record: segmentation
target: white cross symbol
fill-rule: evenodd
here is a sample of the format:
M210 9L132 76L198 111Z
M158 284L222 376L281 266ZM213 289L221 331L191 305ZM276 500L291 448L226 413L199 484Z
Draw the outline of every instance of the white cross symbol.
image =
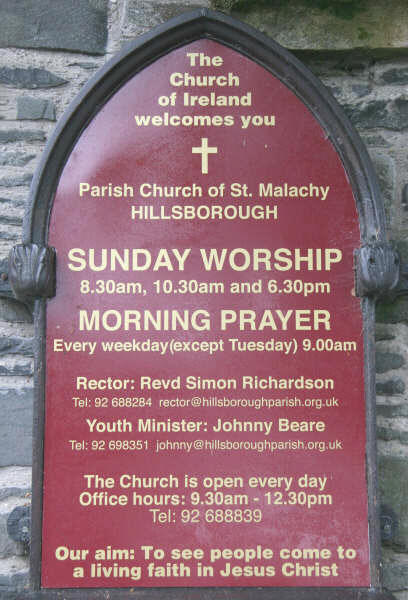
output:
M201 147L192 147L192 153L197 154L201 154L201 170L202 174L208 174L208 154L214 154L218 153L218 147L208 147L208 138L201 138Z

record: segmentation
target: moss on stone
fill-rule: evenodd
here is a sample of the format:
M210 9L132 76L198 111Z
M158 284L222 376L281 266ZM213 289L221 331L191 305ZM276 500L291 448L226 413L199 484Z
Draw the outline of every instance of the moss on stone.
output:
M346 19L352 19L360 12L365 11L367 4L367 0L299 0L299 4L311 8L316 8L323 11L327 11L339 18ZM233 9L242 12L248 12L253 9L263 7L277 8L286 4L286 0L213 0L212 4L214 8L225 12L229 12ZM362 30L360 35L362 35L361 39L366 39L369 35L366 31Z

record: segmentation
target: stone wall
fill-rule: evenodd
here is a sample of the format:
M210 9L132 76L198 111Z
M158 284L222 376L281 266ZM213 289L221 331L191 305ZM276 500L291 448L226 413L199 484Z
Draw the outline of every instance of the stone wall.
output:
M346 111L367 145L379 177L386 206L389 234L408 263L408 196L406 136L408 125L408 18L406 0L299 0L291 2L284 0L207 0L17 0L0 0L0 307L0 593L23 586L27 581L28 563L25 544L11 540L7 532L7 519L14 508L30 505L30 485L33 352L33 331L31 309L7 296L7 255L10 247L21 239L22 221L30 183L44 145L60 116L84 84L105 61L121 48L122 44L177 14L201 6L218 8L254 25L297 54L329 88ZM384 574L385 584L401 600L408 600L408 301L401 297L395 303L378 305L377 344L378 444L381 494L385 512Z

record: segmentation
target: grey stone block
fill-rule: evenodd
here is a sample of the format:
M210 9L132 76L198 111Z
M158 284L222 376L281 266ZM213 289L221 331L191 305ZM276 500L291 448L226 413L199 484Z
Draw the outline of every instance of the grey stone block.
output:
M404 85L408 84L408 67L404 67L400 68L391 68L383 72L379 79L380 79L380 82L391 84Z
M408 184L405 184L403 187L401 197L401 204L404 211L408 211Z
M27 154L23 152L16 151L14 152L0 151L0 166L24 166L33 159L35 158L35 154ZM2 200L0 198L0 203Z
M2 502L0 510L0 559L8 558L14 556L20 556L25 554L25 550L23 544L13 541L8 534L7 527L7 521L10 515L15 508L27 504L27 499L10 497Z
M390 143L382 136L378 134L377 135L373 134L369 134L362 132L361 134L364 142L367 146L378 147L382 147L386 148L390 147Z
M203 7L198 1L196 4L177 2L152 2L144 0L129 0L127 7L125 21L134 25L139 25L141 29L151 28L152 26L160 24L186 11Z
M401 590L404 590L408 588L408 564L404 564L391 562L385 562L383 568L383 581L384 587L388 590L393 592Z
M18 174L6 176L0 178L0 186L5 187L10 187L29 186L32 180L33 175L30 173L24 173L22 174Z
M18 354L31 357L33 356L33 338L9 337L0 337L0 355L11 354Z
M0 131L0 143L11 143L20 141L27 142L33 142L38 141L43 142L46 138L45 133L41 130L33 130L14 129L8 130Z
M390 352L384 352L376 351L376 373L384 373L390 370L397 369L404 365L404 358L400 355Z
M408 97L401 96L391 101L381 100L374 100L356 105L348 105L344 106L346 112L355 126L362 129L383 128L389 129L395 131L401 131L408 127Z
M385 100L373 100L368 102L359 104L352 104L344 105L343 107L354 125L361 128L376 128L385 126L384 124L388 122L387 101Z
M6 297L11 298L15 298L11 288L8 278L8 259L6 258L0 261L0 295L2 298ZM6 220L3 224L7 224ZM0 224L1 222L1 215L0 217Z
M393 331L388 325L381 323L376 323L375 328L375 340L378 341L387 341L395 339L395 335Z
M41 119L55 121L56 117L55 105L51 100L22 96L17 99L17 119L28 120L39 120Z
M21 498L26 498L30 496L31 492L31 488L7 488L1 489L0 487L0 501L10 497Z
M8 467L0 468L0 502L10 497L19 498L30 498L31 496L30 490L31 490L31 467L21 467L12 466Z
M394 324L408 321L408 297L402 296L397 298L393 301L382 301L377 304L376 309L376 319L377 323L385 323ZM402 264L408 263L408 242L403 239L401 239L395 242L395 245L400 255Z
M4 600L21 600L20 590L22 590L28 586L29 579L28 562L25 557L11 557L13 558L5 559L0 561L0 597Z
M371 92L371 86L366 84L353 84L355 85L351 85L351 89L354 94L359 98L363 97L367 95Z
M390 427L377 427L377 435L379 439L386 441L397 441L403 444L408 444L408 432L397 429Z
M14 231L8 230L10 231L0 231L0 240L11 241L16 242L21 239L21 235L20 232Z
M0 205L3 204L10 204L17 208L24 208L26 204L26 201L20 198L15 198L14 196L9 198L0 197Z
M390 103L389 107L390 117L390 121L388 127L394 130L402 130L408 127L408 96L401 96Z
M87 62L79 61L81 62L77 62L71 63L70 67L71 66L77 66L82 68L86 70L95 70L99 68L99 66L97 63Z
M31 362L26 362L22 364L16 364L8 366L0 365L0 376L28 376L33 374L33 367Z
M390 456L384 456L379 458L379 486L381 502L389 507L393 510L397 517L398 522L395 537L392 544L398 549L404 551L408 551L408 505L407 501L408 493L408 463L407 459ZM394 587L391 589L398 589Z
M404 393L405 389L405 385L403 381L399 378L395 378L384 382L378 382L376 385L376 393L379 395L396 395Z
M107 37L107 0L21 0L10 2L4 0L8 8L3 8L0 26L0 46L7 47L40 48L60 49L95 54L104 54Z
M391 157L383 151L371 149L370 153L378 178L380 186L385 202L389 214L390 212L391 204L396 195L395 191L396 181L396 170L395 163L392 157Z
M2 418L0 421L0 466L17 465L25 466L31 464L32 460L32 425L33 391L30 387L22 389L0 389L0 407Z
M33 319L32 313L26 305L16 300L12 299L3 299L3 297L0 301L0 319L7 322L24 323L31 323Z
M4 67L4 66L0 68L0 83L17 88L34 89L57 87L66 83L67 81L42 68L18 68Z
M334 84L326 84L325 86L331 93L334 96L338 99L340 99L342 95L343 91L342 87Z
M404 297L400 297L393 302L385 302L383 301L376 306L376 320L381 323L397 323L401 322L408 321L408 298Z
M377 404L376 411L378 415L387 418L408 417L408 404Z
M0 214L0 224L10 225L21 226L23 221L23 218L21 217L5 215Z
M368 48L406 48L407 30L407 20L402 17L406 14L406 0L378 0L374 2L358 0L280 0L257 1L212 0L212 5L227 11L232 10L232 14L254 26L288 48L311 50L342 50Z

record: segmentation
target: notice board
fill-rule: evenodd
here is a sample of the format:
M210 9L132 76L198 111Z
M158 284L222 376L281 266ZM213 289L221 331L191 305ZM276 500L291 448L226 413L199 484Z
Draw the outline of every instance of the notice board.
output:
M45 241L56 260L55 295L38 303L39 325L44 332L39 392L41 499L35 510L41 522L36 585L41 589L178 588L367 588L376 580L374 535L369 523L375 510L370 494L373 484L367 400L372 394L372 373L367 367L367 327L372 326L372 301L360 299L356 285L356 250L382 228L375 181L364 151L345 118L314 77L277 45L264 46L244 25L202 10L152 34L114 60L83 93L58 131L34 183L37 189L25 244ZM48 191L49 201L39 200L39 188ZM52 177L44 177L54 161L57 166ZM50 268L40 250L40 263Z

